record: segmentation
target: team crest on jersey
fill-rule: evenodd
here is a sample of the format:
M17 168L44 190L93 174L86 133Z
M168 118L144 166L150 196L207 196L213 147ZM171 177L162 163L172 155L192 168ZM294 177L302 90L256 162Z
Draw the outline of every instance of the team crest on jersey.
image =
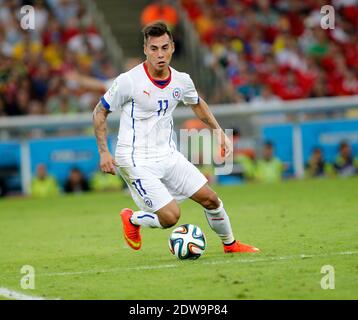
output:
M151 199L147 197L144 197L143 199L147 206L150 208L153 206Z
M174 99L179 101L180 100L182 99L182 89L180 88L175 88L173 91L173 97Z

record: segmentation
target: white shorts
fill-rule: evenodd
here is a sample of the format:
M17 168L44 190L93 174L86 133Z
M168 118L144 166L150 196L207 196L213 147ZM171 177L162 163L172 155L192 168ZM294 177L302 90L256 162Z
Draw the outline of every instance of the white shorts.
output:
M126 182L131 193L132 197L136 204L141 210L154 213L166 205L174 199L180 202L190 197L208 182L207 178L191 163L179 152L175 151L170 157L164 161L156 162L148 162L148 164L132 167L119 167L118 169L120 174Z

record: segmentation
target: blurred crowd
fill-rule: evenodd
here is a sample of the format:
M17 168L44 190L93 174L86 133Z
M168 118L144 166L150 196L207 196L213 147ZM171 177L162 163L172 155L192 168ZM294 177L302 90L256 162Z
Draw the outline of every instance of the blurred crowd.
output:
M106 174L100 171L93 172L88 178L78 167L74 167L70 170L67 178L63 185L58 182L55 177L48 173L48 169L45 164L41 163L36 166L36 172L32 180L30 194L34 197L43 197L56 196L62 193L71 194L71 193L75 194L84 193L91 191L102 192L123 190L125 187L124 181L117 175Z
M348 95L358 94L358 0L195 0L178 0L186 11L197 31L201 41L211 49L205 61L214 68L223 69L231 85L228 94L237 102L247 101L256 103L303 98ZM97 29L93 20L80 0L0 0L0 116L72 113L90 111L107 88L100 83L113 78L118 74L105 53L104 42ZM144 8L140 18L142 25L161 19L166 21L174 31L179 22L179 16L171 1L155 1ZM21 25L22 14L19 9L25 5L32 5L36 13L34 30L22 30ZM321 6L331 4L335 9L335 29L321 29ZM81 86L75 75L99 80L95 87ZM220 98L226 93L220 92Z
M234 135L234 173L245 181L255 181L268 183L277 182L290 175L286 174L288 167L279 157L275 156L275 147L273 143L269 141L265 142L259 152L259 157L253 149L243 147L240 143L239 135ZM304 174L305 178L330 177L336 176L345 177L353 176L358 174L358 157L353 154L352 147L348 141L341 141L338 147L336 156L331 162L325 159L323 150L318 146L313 149L309 158L305 165L305 170Z
M90 192L127 191L127 187L121 177L104 173L99 170L86 175L77 167L72 167L69 171L68 176L62 184L52 175L48 171L47 165L39 162L31 182L30 194L34 197L42 197L57 196L63 193L69 194L74 193L74 194ZM234 129L234 163L232 175L240 179L240 181L250 182L271 183L282 181L287 175L285 173L289 166L275 155L275 147L272 142L266 141L257 153L243 142L240 138L240 132ZM346 141L342 141L339 146L337 151L337 155L333 162L329 162L325 160L323 151L318 147L314 148L310 157L305 166L305 177L310 178L335 176L346 177L358 175L358 158L353 154L351 145ZM217 177L214 173L214 165L198 165L198 167L207 178L210 184L217 182ZM0 179L0 197L7 195L7 190L5 181Z
M235 101L269 101L316 97L351 95L358 94L358 0L239 0L180 0L190 19L195 26L200 38L211 50L206 62L215 68L223 67L226 75L234 87ZM321 28L321 8L325 5L332 5L335 10L335 28L326 30Z
M81 1L77 0L35 0L31 1L19 0L0 0L0 116L53 114L70 113L89 111L95 106L103 92L99 90L87 91L66 75L76 73L102 80L114 78L117 74L105 53L103 39L99 34L92 17L87 12ZM20 13L20 8L25 5L32 5L35 10L35 28L26 30L21 29L21 20L24 15Z

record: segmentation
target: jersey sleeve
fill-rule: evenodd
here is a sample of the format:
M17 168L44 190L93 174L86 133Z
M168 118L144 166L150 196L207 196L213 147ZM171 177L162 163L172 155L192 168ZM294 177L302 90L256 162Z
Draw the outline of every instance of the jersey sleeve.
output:
M101 99L101 102L106 109L112 112L116 110L129 100L132 94L132 84L131 80L128 75L122 74L116 78L108 90Z
M104 82L104 86L106 91L108 91L111 87L113 83L116 79L117 78L112 78L114 79L109 79L105 81Z
M182 100L185 105L196 105L199 101L199 95L191 78L187 73L185 76L185 83L183 96L183 100Z

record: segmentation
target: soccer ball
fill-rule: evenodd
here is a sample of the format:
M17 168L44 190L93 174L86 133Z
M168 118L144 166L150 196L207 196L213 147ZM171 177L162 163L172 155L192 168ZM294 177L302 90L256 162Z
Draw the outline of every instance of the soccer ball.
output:
M174 229L169 238L169 248L172 254L176 256L179 259L197 259L204 253L206 246L206 239L204 234L199 227L191 224L184 224Z

